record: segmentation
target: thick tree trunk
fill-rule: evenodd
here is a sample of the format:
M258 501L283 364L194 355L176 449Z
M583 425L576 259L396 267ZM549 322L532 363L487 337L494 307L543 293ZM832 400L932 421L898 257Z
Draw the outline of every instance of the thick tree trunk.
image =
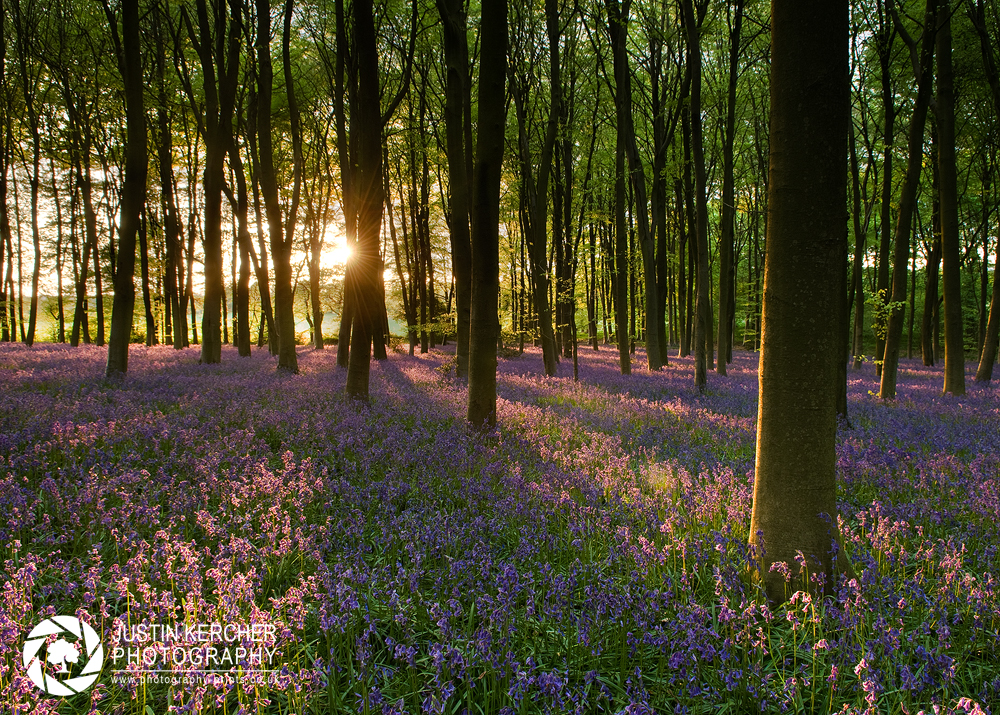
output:
M889 316L881 374L880 397L884 399L894 399L896 395L896 381L900 346L905 316L904 304L906 300L908 257L911 229L923 159L923 152L925 121L931 97L934 47L934 38L929 28L936 27L937 0L927 0L924 25L925 30L920 56L920 75L917 79L918 91L909 131L907 168L900 195L897 222L894 234L894 261L890 304L893 308Z
M473 182L472 220L472 288L469 381L467 420L475 427L490 431L496 425L497 307L499 276L499 201L506 119L505 92L507 41L507 0L482 0L478 135Z
M938 83L937 108L939 147L941 218L941 234L943 278L945 350L944 383L943 392L955 395L965 395L964 332L962 318L960 260L960 245L954 109L954 88L952 67L951 12L949 0L942 0L937 38Z
M848 126L850 118L848 55L848 2L772 1L771 98L769 209L766 249L756 468L750 537L770 602L782 602L796 589L818 590L807 576L821 575L826 591L834 590L834 574L844 566L833 561L838 537L836 495L836 378L841 342L836 315L843 288L841 278L847 238L845 222ZM772 565L784 562L798 579L790 584ZM806 575L795 565L798 552L804 555Z
M142 208L145 202L147 165L146 126L143 102L144 86L140 56L139 0L123 0L121 7L122 17L122 28L119 65L124 80L127 142L125 150L125 177L122 189L121 212L112 316L106 371L108 377L126 374L128 365L128 350L132 331L135 295L134 283L136 238ZM117 36L117 20L109 12L109 21L113 22L113 34Z

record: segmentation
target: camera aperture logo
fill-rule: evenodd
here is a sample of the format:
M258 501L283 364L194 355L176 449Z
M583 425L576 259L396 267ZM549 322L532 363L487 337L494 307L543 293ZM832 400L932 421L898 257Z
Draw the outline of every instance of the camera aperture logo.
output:
M30 632L23 646L23 664L32 683L47 694L62 697L69 696L85 691L97 681L104 661L104 650L99 636L91 626L74 616L56 615L41 621ZM83 668L77 672L77 666L82 664Z
M277 625L272 623L215 623L171 624L158 623L117 624L109 648L112 684L128 685L159 683L181 685L209 682L237 682L249 686L270 684L278 677ZM105 661L105 650L100 637L92 626L75 616L57 615L46 618L33 627L23 645L23 663L27 676L35 686L48 695L65 698L86 691L98 681Z

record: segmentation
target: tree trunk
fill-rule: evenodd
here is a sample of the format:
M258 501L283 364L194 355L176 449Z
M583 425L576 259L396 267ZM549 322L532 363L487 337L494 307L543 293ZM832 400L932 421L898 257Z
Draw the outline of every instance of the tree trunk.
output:
M720 262L718 321L718 352L717 373L725 376L727 363L731 360L731 342L732 338L735 279L733 268L735 231L734 176L734 152L736 96L744 0L735 0L735 14L730 35L728 98L723 156L723 173L721 235L719 250Z
M836 316L843 289L841 263L846 250L845 206L850 112L848 58L848 3L772 0L771 99L769 209L766 245L756 467L750 538L770 602L783 602L793 590L818 590L807 576L819 575L827 593L835 588L834 577L844 564L833 561L838 537L836 495L836 361L840 359L841 336ZM772 565L784 562L796 576L796 554L804 554L807 573L798 572L802 582L789 583Z
M290 260L291 236L286 237L282 225L282 214L279 202L272 144L271 115L273 74L270 53L270 0L257 0L257 35L256 44L258 75L258 97L257 128L259 155L260 189L265 208L274 274L274 307L278 346L278 369L298 373L295 345L292 281ZM300 148L296 147L295 152L295 184L293 205L297 205L300 182ZM286 70L286 90L294 99L294 92L287 84Z
M940 232L940 187L938 155L938 143L936 122L931 122L931 133L930 163L932 171L932 237L929 243L925 242L926 256L924 305L921 330L921 346L923 365L933 366L937 357L937 330L941 249Z
M997 268L1000 264L1000 241L998 239L994 264L993 283L989 314L978 367L975 382L990 382L992 377L993 366L996 360L1000 330L1000 283ZM970 9L970 14L980 39L984 70L990 86L996 118L1000 119L1000 78L993 49L993 44L987 30L983 0L977 0L975 7ZM984 222L983 231L987 236L987 228ZM986 260L984 253L984 269Z
M490 431L496 426L497 298L499 279L499 203L506 119L505 94L505 80L507 68L507 0L482 0L478 135L473 182L472 221L472 286L469 381L467 420L475 427Z
M962 318L960 260L960 245L954 114L954 89L952 67L951 12L949 0L942 0L937 39L938 84L937 107L940 175L941 231L943 278L945 348L944 384L943 391L955 395L965 395L964 332Z
M615 281L614 292L615 332L619 350L620 370L623 375L629 375L631 366L630 339L628 327L629 280L627 227L626 223L625 158L624 139L620 131L616 142L615 163L615 206L614 251Z
M608 10L616 89L615 94L618 139L623 145L628 162L636 209L631 214L637 214L639 247L642 258L643 276L645 288L645 338L648 368L652 371L659 370L663 364L659 352L660 348L656 283L656 266L654 238L650 230L645 175L636 144L632 107L631 76L626 45L627 43L630 0L626 0L619 9L618 0L605 0Z
M976 382L991 382L993 366L996 361L998 344L998 336L1000 336L1000 274L998 274L997 267L1000 263L1000 241L997 241L994 265L992 293L989 312L989 317L987 325L980 359L975 379Z
M705 388L708 368L707 333L709 326L710 296L708 256L708 215L706 189L707 180L705 168L701 110L701 71L700 22L703 12L700 7L697 20L692 0L683 0L682 4L687 35L688 51L688 61L691 66L691 90L690 105L691 127L691 148L694 167L696 214L694 224L696 238L695 245L697 252L697 299L694 337L695 367L695 384L701 392Z
M116 43L119 54L119 68L124 79L127 141L125 151L125 176L121 198L117 267L114 280L114 295L106 371L108 377L126 374L128 365L128 352L132 329L135 297L134 281L136 238L141 211L145 202L147 167L146 127L143 103L144 84L140 56L139 0L123 0L121 7L122 19L121 41ZM113 36L117 39L117 19L107 10Z
M449 180L448 181L450 218L449 222L456 300L457 327L456 350L457 361L456 376L465 380L468 375L472 278L469 214L469 196L470 190L466 152L472 149L466 146L466 117L469 111L466 102L470 95L469 59L465 3L460 0L438 0L437 5L442 22L446 71L445 106L444 110Z
M356 159L358 238L352 258L354 281L354 312L346 388L347 393L351 398L367 400L369 392L369 377L372 341L381 306L378 293L379 239L383 207L382 138L377 47L371 0L354 0L353 6L355 46L358 66L358 95L356 116L352 116L352 138L357 131L357 152L351 155Z
M145 205L142 209L142 216L138 234L139 238L139 250L144 311L145 315L145 343L147 347L158 344L157 323L153 310L149 269L149 248L147 238L147 222Z
M204 119L205 164L203 181L204 221L203 237L205 294L202 309L202 332L201 363L211 364L221 362L222 329L222 306L224 290L222 247L222 194L224 183L224 160L232 139L232 123L236 91L242 15L239 0L231 0L227 35L227 14L223 5L214 11L210 21L206 0L197 0L196 4L200 37L199 46L203 85L205 94ZM190 34L194 37L194 28L189 28Z
M0 308L4 312L0 316L0 340L6 341L12 339L12 334L8 320L8 308L6 288L6 277L3 270L5 253L11 245L11 229L7 202L8 180L8 168L11 156L12 136L12 123L9 119L10 108L7 72L0 72L0 101L4 102L2 107L4 118L9 120L4 122L3 133L0 137ZM0 67L6 67L7 40L4 21L0 21ZM0 18L6 18L5 0L0 0ZM9 251L5 258L10 259Z
M924 25L925 29L920 56L917 97L915 103L909 131L907 168L901 191L897 220L894 236L894 262L892 279L891 310L888 322L881 376L880 395L881 399L894 399L896 395L896 381L900 346L905 316L904 304L906 300L908 257L911 229L923 159L923 152L925 121L930 101L933 66L934 39L930 29L936 25L937 0L927 0Z
M53 202L55 206L56 218L56 229L57 233L55 249L56 274L57 278L57 342L64 343L65 337L64 290L63 286L64 248L62 207L57 183L54 162L50 159L50 167L52 175ZM0 265L2 265L2 250L0 250ZM0 298L0 304L2 304L2 298Z
M881 89L883 108L883 181L881 189L880 238L877 268L877 278L875 300L883 304L889 303L889 258L892 214L891 209L895 107L892 80L891 56L895 31L886 3L895 0L877 0L877 10L879 26L876 38L877 48L881 72ZM876 335L876 361L881 361L885 351L885 342L882 336ZM881 378L882 362L876 362L876 372Z
M860 369L862 363L864 336L864 305L865 305L863 280L866 233L862 228L861 219L862 204L857 153L853 120L849 126L850 156L852 179L853 215L853 223L855 243L851 291L854 303L853 354L853 370Z

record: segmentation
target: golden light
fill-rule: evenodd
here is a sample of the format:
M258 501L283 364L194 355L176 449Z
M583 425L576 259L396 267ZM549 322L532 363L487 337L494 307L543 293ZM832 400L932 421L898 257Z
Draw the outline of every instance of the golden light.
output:
M331 228L326 234L325 239L325 244L321 258L321 267L329 269L343 269L346 265L351 255L351 248L346 241L346 237Z

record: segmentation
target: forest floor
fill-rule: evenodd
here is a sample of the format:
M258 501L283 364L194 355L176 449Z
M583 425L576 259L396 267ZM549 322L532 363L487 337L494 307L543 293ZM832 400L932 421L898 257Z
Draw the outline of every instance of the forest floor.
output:
M616 350L580 348L580 382L564 360L555 379L543 377L539 351L500 360L498 431L481 437L464 426L465 390L451 375L452 357L441 351L372 364L370 405L349 403L333 350L299 349L300 376L280 375L263 351L243 360L227 347L221 365L198 365L198 349L133 348L126 379L104 380L105 349L0 345L0 712L7 713L377 713L512 713L1000 712L1000 403L996 389L971 383L965 398L941 396L942 370L902 360L897 402L880 403L872 364L849 374L849 423L838 431L839 507L845 544L858 579L838 584L836 597L816 601L801 593L772 611L752 577L746 544L751 506L757 395L756 354L738 352L726 378L712 373L704 395L695 390L691 359L673 359L661 373L647 373L640 349L629 377L619 375ZM77 696L50 698L32 683L31 673L54 693L65 681L84 689L95 666L103 665L97 682ZM75 616L92 627L104 644L71 638L73 619L44 620L55 615ZM78 662L58 656L57 637L76 646Z

